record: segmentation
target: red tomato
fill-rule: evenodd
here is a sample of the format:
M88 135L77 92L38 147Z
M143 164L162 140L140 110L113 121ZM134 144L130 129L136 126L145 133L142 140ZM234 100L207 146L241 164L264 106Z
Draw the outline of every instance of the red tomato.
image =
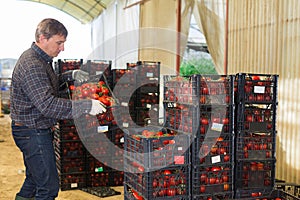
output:
M204 193L206 189L204 185L201 185L200 188L200 192L203 193Z
M103 87L102 90L103 95L108 95L109 93L109 89L107 87Z
M143 197L138 194L135 190L132 190L132 193L135 199L138 200L143 200Z
M170 196L175 196L176 194L176 189L174 188L171 188L167 189L167 195Z
M75 86L74 85L70 85L69 88L71 91L75 90Z
M224 182L228 182L229 180L229 176L225 175L224 176L223 174L222 179Z
M223 124L229 124L229 119L228 118L224 118L222 121Z
M212 166L210 170L214 172L217 172L221 170L221 168L216 166L213 166L213 168Z
M172 174L170 170L164 170L163 174L166 176L170 175L171 174Z
M82 88L81 93L83 98L85 98L89 96L89 92L90 93L88 88Z
M260 80L260 77L255 75L256 76L252 76L252 80Z
M209 180L209 184L215 184L216 182L216 177L210 177Z
M97 99L102 103L107 106L110 106L111 104L107 97L106 96L102 96Z
M209 94L209 90L208 87L202 87L201 90L201 94L208 95Z
M202 117L201 120L201 124L204 125L208 125L209 123L208 119L204 117Z
M228 191L230 186L228 185L230 184L225 183L224 186L224 191Z
M228 162L230 160L230 156L228 154L224 156L224 162Z

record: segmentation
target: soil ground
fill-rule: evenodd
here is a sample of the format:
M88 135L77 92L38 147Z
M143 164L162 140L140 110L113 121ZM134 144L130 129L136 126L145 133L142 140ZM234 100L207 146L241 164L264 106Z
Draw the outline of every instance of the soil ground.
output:
M16 146L11 135L11 120L8 114L3 116L4 117L0 117L0 200L14 200L16 194L19 190L23 182L24 178L24 167L23 163L22 154ZM58 196L56 200L110 200L119 200L124 199L124 194L123 187L122 186L118 187L111 187L115 190L121 192L121 195L114 196L102 198L99 197L80 190L76 190L60 191Z

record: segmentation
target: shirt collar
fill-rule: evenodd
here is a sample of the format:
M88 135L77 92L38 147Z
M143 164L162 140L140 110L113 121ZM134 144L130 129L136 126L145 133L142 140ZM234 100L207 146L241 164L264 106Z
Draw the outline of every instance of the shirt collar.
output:
M42 59L49 63L50 63L54 60L51 59L53 58L51 57L47 54L39 47L34 43L36 42L33 42L31 46L31 47L37 54L41 56Z

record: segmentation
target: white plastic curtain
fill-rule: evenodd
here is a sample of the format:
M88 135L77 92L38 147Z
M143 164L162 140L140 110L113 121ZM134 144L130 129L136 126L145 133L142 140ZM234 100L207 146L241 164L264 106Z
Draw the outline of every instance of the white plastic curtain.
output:
M204 35L207 43L208 49L214 62L216 69L219 74L224 74L225 72L224 68L225 44L225 36L226 8L226 0L196 0L195 8L193 13L196 21L201 31Z
M93 51L87 59L94 60L112 60L112 68L125 68L127 63L132 63L138 61L138 52L139 30L139 5L134 6L128 9L124 9L126 2L125 0L117 0L110 5L98 18L91 23L92 30L91 31L92 45Z

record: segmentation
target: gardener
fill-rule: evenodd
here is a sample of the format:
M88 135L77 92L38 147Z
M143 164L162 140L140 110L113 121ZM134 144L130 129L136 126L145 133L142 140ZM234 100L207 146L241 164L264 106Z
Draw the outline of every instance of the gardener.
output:
M58 55L64 48L68 32L64 25L55 19L44 19L38 24L35 35L35 41L28 50L24 51L18 60L14 69L12 76L11 110L12 126L12 133L16 144L22 152L26 171L26 177L22 187L16 196L15 200L53 200L58 196L59 186L59 180L54 153L52 127L60 119L74 119L86 114L95 115L106 111L99 101L95 100L85 100L75 101L59 98L58 93L61 76L59 77L55 73L52 66L52 59ZM89 73L79 70L75 70L65 76L71 77L77 81L87 81Z

